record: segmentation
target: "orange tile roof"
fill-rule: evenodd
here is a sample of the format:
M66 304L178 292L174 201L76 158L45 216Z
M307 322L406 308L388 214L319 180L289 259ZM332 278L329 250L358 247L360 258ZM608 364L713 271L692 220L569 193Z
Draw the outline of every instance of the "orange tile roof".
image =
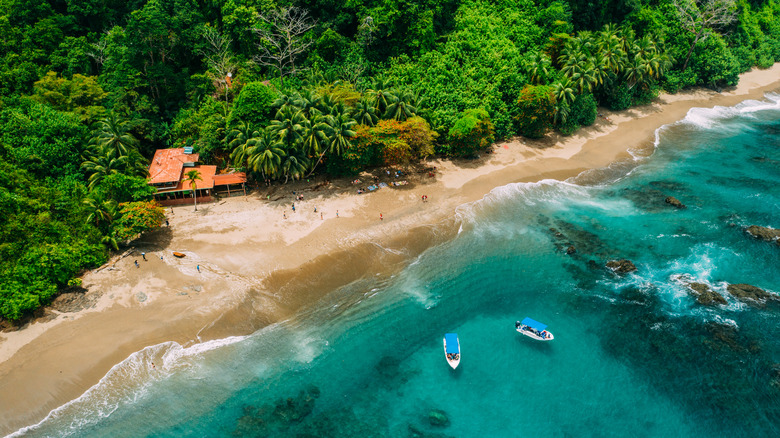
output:
M247 180L246 174L243 172L235 172L237 173L223 174L213 176L214 185L224 185L245 183Z
M149 167L150 184L167 183L178 181L181 179L183 166L185 162L197 162L199 158L199 154L184 154L184 148L174 148L170 149L157 149Z
M186 168L177 184L176 187L163 189L158 189L158 193L168 193L191 190L191 184L183 181L186 179L186 172L193 170L198 170L202 179L195 182L198 190L205 189L213 189L214 185L214 178L217 167L216 165L196 165L196 166Z

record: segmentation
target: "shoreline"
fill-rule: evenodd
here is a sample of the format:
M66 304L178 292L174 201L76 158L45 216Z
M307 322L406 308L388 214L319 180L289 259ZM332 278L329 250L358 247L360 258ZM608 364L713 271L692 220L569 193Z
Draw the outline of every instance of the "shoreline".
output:
M493 189L511 183L571 178L631 157L629 150L652 146L657 128L681 120L693 107L732 106L744 100L761 98L765 92L780 88L780 63L770 69L749 71L741 76L738 88L722 93L699 89L675 95L662 95L652 104L619 112L610 112L568 138L553 134L539 142L515 139L498 143L493 152L474 161L430 161L439 171L435 180L424 175L408 175L410 185L386 188L358 196L348 181L339 181L315 191L304 182L274 187L274 201L266 201L266 191L200 206L196 214L189 205L174 208L170 226L136 242L137 251L146 251L148 262L136 255L119 259L112 266L85 274L84 286L99 296L95 307L74 313L57 313L52 321L31 323L24 330L0 335L0 410L6 414L0 421L0 435L40 421L52 410L80 396L103 377L110 368L144 347L172 340L183 345L249 333L274 322L283 321L332 290L357 280L395 272L427 249L457 234L456 207L481 199ZM292 191L303 188L306 199L291 213ZM188 257L175 260L171 251L183 251ZM421 203L420 195L429 195L429 202ZM384 183L396 180L383 176ZM370 184L364 176L362 186Z

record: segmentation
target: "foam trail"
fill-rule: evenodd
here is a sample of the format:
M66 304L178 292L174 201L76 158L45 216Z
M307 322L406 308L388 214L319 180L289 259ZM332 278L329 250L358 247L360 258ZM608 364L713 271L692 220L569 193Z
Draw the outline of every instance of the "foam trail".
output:
M710 129L718 125L721 121L739 116L743 116L766 110L780 109L780 94L774 93L766 93L764 101L752 100L748 100L731 107L716 106L712 108L691 108L685 118L678 123L692 126L703 129Z
M191 365L186 359L193 358L206 352L239 342L247 338L243 336L236 336L196 344L186 347L172 341L150 346L132 354L121 362L113 366L103 378L79 397L53 410L42 420L36 424L19 429L7 437L20 437L37 431L44 426L51 424L60 436L75 435L83 427L97 423L103 419L107 418L123 404L131 404L146 394L147 390L153 383L168 378L175 370ZM68 424L54 425L59 421L67 421Z

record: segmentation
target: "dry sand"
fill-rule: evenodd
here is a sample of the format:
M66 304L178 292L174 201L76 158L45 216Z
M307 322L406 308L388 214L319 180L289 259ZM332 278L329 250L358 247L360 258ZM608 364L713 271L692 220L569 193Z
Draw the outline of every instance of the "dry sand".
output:
M427 164L438 169L433 179L423 172L396 177L377 171L383 182L408 180L411 184L358 195L355 189L371 185L369 174L362 175L359 186L343 180L317 186L322 180L259 188L251 194L199 206L196 213L191 206L174 207L168 214L170 225L135 243L135 251L83 276L84 285L97 299L95 307L73 313L53 312L48 321L34 322L15 332L0 332L0 435L41 420L51 410L81 395L118 363L142 348L170 340L186 345L233 335L247 334L273 322L285 320L326 292L361 278L396 271L427 248L451 238L457 231L456 207L480 199L496 187L510 183L569 178L629 157L628 150L652 147L656 128L682 119L692 107L730 106L747 99L760 99L765 92L780 88L780 63L771 68L744 73L737 88L723 93L701 90L660 96L653 104L616 113L604 111L595 124L570 137L551 136L541 141L513 140L496 144L492 153L472 161L435 160ZM303 192L305 201L295 201L291 191ZM184 259L173 258L172 251L187 253ZM421 202L421 195L428 195L428 203Z

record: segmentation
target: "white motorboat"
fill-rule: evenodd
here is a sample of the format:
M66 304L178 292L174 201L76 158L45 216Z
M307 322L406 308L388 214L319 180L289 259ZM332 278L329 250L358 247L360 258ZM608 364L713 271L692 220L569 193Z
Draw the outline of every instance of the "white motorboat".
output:
M447 333L444 337L444 348L445 356L449 365L454 369L456 369L460 362L460 349L459 340L457 334L453 333Z
M549 341L554 339L553 334L546 330L547 326L546 325L527 317L525 319L516 322L516 330L521 333L527 336L540 341Z

